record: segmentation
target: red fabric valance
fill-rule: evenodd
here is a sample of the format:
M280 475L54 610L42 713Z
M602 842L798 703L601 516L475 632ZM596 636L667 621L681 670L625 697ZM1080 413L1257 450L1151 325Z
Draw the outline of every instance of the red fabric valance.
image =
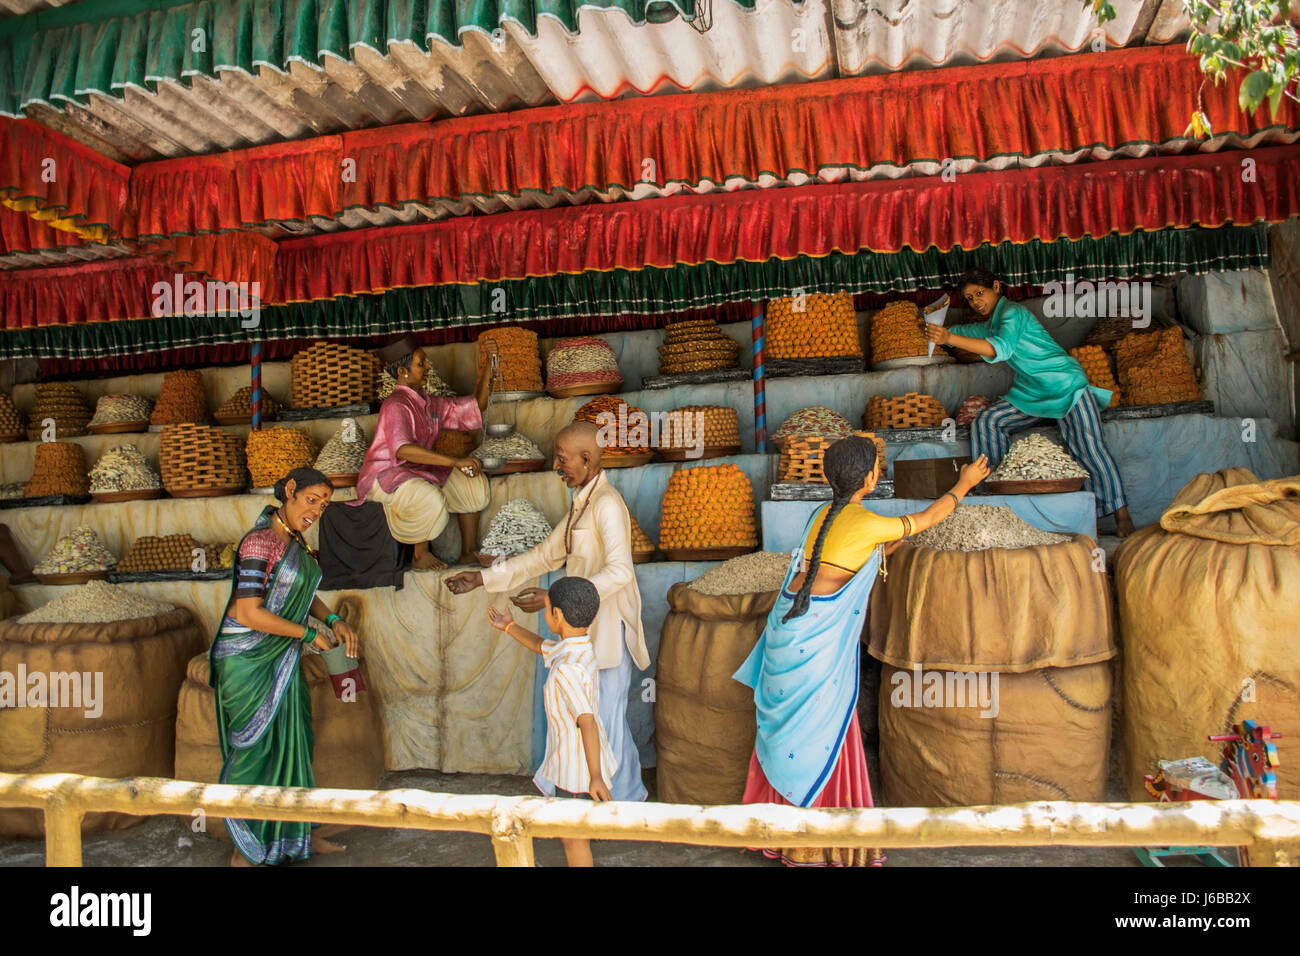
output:
M0 205L0 256L18 253L30 253L60 249L70 246L84 245L85 241L72 233L55 228L34 218L29 214Z
M155 258L137 257L118 260L5 272L0 283L0 312L6 329L32 328L39 325L105 322L128 318L143 318L151 315L152 291L157 282L171 282L174 270Z
M277 264L283 301L303 301L410 286L498 281L550 275L711 262L761 261L844 252L974 248L986 242L1074 239L1170 228L1278 221L1300 213L1300 146L960 175L951 183L935 177L753 191L508 213L418 225L352 231L282 241ZM1255 182L1242 182L1245 161L1252 163Z
M67 226L79 234L92 233L94 238L106 239L123 231L131 170L82 144L35 121L0 117L0 198L30 204L37 218L67 220Z

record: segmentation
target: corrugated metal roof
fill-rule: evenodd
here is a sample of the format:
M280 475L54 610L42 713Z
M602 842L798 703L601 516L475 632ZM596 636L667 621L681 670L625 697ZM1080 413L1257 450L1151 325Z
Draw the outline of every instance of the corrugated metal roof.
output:
M81 245L71 244L54 249L31 252L18 252L0 256L0 270L23 269L57 265L67 265L79 262L120 258L138 254L119 244L86 243Z
M409 40L390 42L381 51L361 42L350 46L350 60L323 51L319 65L298 60L251 69L219 69L214 77L158 78L153 92L134 83L108 90L77 89L81 103L62 94L26 99L23 112L123 162L202 154L375 126L559 102L764 85L994 59L1010 59L1089 49L1095 18L1080 0L759 0L752 10L728 0L708 0L691 22L679 16L662 23L634 23L623 10L581 6L575 34L553 17L539 16L535 36L516 20L504 20L498 31L464 28L457 45L429 36L429 51ZM1177 37L1187 22L1171 12L1182 0L1117 0L1118 19L1105 27L1109 47L1143 43L1157 26L1162 42Z
M33 12L54 7L76 4L84 0L0 0L0 18L24 15Z

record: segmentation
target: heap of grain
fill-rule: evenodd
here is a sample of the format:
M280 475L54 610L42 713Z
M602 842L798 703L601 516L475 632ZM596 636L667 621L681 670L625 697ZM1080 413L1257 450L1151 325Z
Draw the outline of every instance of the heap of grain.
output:
M349 476L359 474L369 445L369 439L361 425L353 420L346 420L334 432L315 460L314 467L327 476Z
M1295 598L1300 589L1300 476L1262 482L1247 469L1236 468L1197 476L1177 494L1156 525L1145 528L1124 541L1115 561L1115 578L1124 648L1122 729L1126 787L1133 799L1144 799L1142 774L1154 772L1156 761L1214 754L1206 735L1231 732L1232 724L1252 718L1294 741L1300 734L1300 645L1297 641ZM1284 756L1277 772L1279 799L1300 800L1300 760Z
M1124 403L1131 406L1172 403L1201 400L1202 395L1193 367L1187 353L1180 326L1171 326L1156 332L1134 332L1120 340L1116 346L1116 365Z
M25 497L38 498L61 495L77 497L87 494L89 485L83 448L75 442L41 442L36 449L33 473L26 486Z
M232 423L251 420L252 412L252 386L244 386L238 390L225 402L221 405L215 414L216 419L225 423ZM281 409L281 403L269 393L263 392L261 398L260 412L263 421L277 417Z
M896 359L928 356L929 342L919 308L915 303L900 300L889 303L870 318L870 330L872 362L877 363Z
M132 573L158 571L192 571L199 572L221 568L221 546L213 544L203 544L187 533L161 536L146 536L136 539L115 570L120 573Z
M58 539L54 547L32 568L36 574L78 574L110 570L117 562L116 556L106 547L96 531L88 526L79 526L69 534Z
M884 802L898 806L1005 804L1050 799L1085 801L1103 799L1107 775L1112 682L1109 660L1115 653L1111 605L1106 575L1096 569L1091 538L1081 535L1045 536L1002 508L963 505L946 521L904 544L888 558L888 576L874 587L869 614L870 653L884 663L879 694L879 730Z
M15 674L22 667L29 676L58 674L91 675L91 679L61 683L61 691L71 695L72 706L49 706L50 698L34 699L29 690L25 708L0 707L0 771L19 773L69 772L111 778L139 776L170 777L173 771L176 703L187 661L206 646L208 636L189 610L149 600L118 586L94 581L71 590L26 616L0 622L0 673ZM44 831L43 816L39 810L0 809L0 838L40 838ZM146 818L119 814L90 813L81 825L83 834L128 827Z
M316 787L329 788L371 789L377 786L384 773L385 746L375 693L359 692L354 699L338 700L325 665L319 653L303 652L300 665L307 685L315 744L311 758ZM176 713L174 741L174 776L178 779L214 783L219 780L222 764L215 715L214 693L209 683L209 656L206 650L189 660L178 698L173 692L172 703ZM361 633L366 634L361 602L355 595L344 595L335 606L343 618ZM207 835L224 841L228 839L227 827L208 825ZM360 661L362 683L373 688L366 659ZM170 771L156 775L170 776Z
M551 391L581 389L577 394L594 394L596 388L606 392L617 392L623 383L616 356L612 348L606 340L594 337L562 339L553 346L547 357L547 371L546 388Z
M488 437L471 453L471 457L481 460L488 458L500 458L507 461L538 460L546 458L542 452L531 440L518 432L506 436L496 437Z
M657 666L654 710L659 799L669 802L697 804L733 804L741 802L756 731L753 691L731 678L758 640L790 561L790 555L758 552L724 562L690 583L674 583L668 591L669 612L663 624Z
M822 406L812 406L799 410L787 418L771 437L778 445L789 435L819 435L836 439L851 436L853 430L847 419L832 409Z
M0 391L0 443L22 441L26 439L26 421L8 394Z

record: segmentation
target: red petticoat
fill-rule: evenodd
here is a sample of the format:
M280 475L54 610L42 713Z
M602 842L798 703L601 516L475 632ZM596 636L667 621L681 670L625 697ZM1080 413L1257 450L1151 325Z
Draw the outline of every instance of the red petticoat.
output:
M851 718L838 759L826 784L811 808L871 808L873 804L867 764L863 747L856 709ZM885 861L879 850L843 848L801 848L765 849L761 851L767 856L792 866L857 866L880 865ZM754 751L751 758L743 800L743 804L768 803L791 805L770 784Z

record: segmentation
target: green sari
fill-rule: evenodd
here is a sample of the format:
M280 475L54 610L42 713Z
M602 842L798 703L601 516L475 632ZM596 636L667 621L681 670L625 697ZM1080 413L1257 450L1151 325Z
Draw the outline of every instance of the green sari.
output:
M218 730L223 763L220 783L296 787L314 787L312 760L314 742L309 692L300 664L302 640L251 630L226 616L210 649L210 683L215 692ZM305 626L322 574L311 553L292 540L268 577L263 605L275 615ZM311 823L226 819L227 828L237 849L255 866L311 857ZM254 530L269 528L272 508L268 507L256 522ZM232 601L240 576L238 559L232 573Z

